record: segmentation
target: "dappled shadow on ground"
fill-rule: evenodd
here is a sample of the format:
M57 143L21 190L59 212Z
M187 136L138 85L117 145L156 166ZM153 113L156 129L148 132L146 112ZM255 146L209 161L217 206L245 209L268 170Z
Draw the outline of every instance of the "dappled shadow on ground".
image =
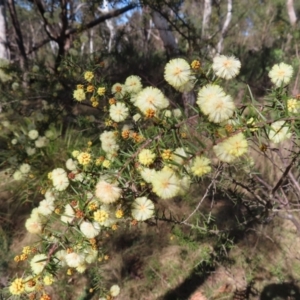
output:
M298 286L293 283L282 283L278 284L270 284L266 286L265 287L262 292L259 299L262 300L299 300L300 298L300 291Z

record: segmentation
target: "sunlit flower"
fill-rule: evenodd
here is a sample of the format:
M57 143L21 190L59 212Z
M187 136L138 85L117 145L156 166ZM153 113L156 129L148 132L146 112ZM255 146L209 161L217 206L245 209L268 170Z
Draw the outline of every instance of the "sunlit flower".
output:
M219 159L221 161L226 162L228 163L233 161L238 157L242 156L244 154L248 151L248 143L243 133L239 133L235 135L228 138L224 141L214 146L213 149L216 155Z
M100 209L95 212L94 213L94 218L101 226L110 227L117 222L117 220L115 216L115 210L107 204L102 204L104 205L101 205Z
M57 168L52 171L52 179L54 188L58 191L62 191L66 189L69 185L69 182L66 171L64 169L60 168Z
M86 99L86 95L84 90L82 89L78 89L74 90L73 94L73 98L79 102L84 101Z
M189 63L185 60L181 58L171 59L166 65L165 68L164 77L167 82L172 86L177 88L184 85L188 82L189 82L192 74L191 73L191 69Z
M120 287L117 285L113 285L112 287L111 285L110 291L110 295L113 297L117 297L119 295L120 291Z
M139 93L142 89L141 79L140 77L135 75L130 75L132 76L127 77L125 81L125 86L126 92L128 92L130 94L135 94Z
M35 139L35 145L37 148L41 148L47 146L49 141L45 136L41 137L40 135L37 139L36 141Z
M119 83L116 83L112 86L111 91L115 99L122 99L125 94L125 86L123 84Z
M19 170L24 174L26 174L30 172L31 166L29 164L25 163L24 163L20 166Z
M43 254L37 254L31 259L30 264L32 270L34 274L40 274L44 269L47 263L47 255Z
M54 256L55 257L55 261L59 266L64 267L66 266L65 255L66 257L67 251L64 249L60 249L62 250L57 251ZM57 259L58 261L58 262L56 261Z
M94 73L90 71L86 71L84 74L84 77L87 82L91 82L94 77Z
M98 255L98 251L91 248L92 247L88 247L86 248L85 249L85 261L90 264L94 262L95 261L96 261Z
M120 198L122 193L122 189L118 187L118 183L110 183L105 180L101 179L100 180L96 186L95 195L101 202L106 203L112 203L116 201Z
M30 130L28 133L29 138L32 140L33 140L37 139L39 135L38 131L33 129L34 130Z
M32 234L39 234L41 233L43 228L41 220L38 218L33 218L31 217L27 219L25 223L25 226L28 232Z
M77 169L77 162L71 158L69 158L66 162L66 168L71 171L76 171Z
M93 223L87 221L83 221L80 225L80 229L83 234L86 238L93 238L97 236L100 232L100 227L98 223L97 222L93 222Z
M121 122L125 120L128 116L129 112L127 107L124 103L120 102L119 102L114 105L111 105L109 111L110 117L113 121L117 122Z
M282 84L287 84L289 83L291 79L293 74L293 70L292 66L289 65L282 62L282 63L274 65L268 74L273 84L277 87L281 87Z
M76 270L78 273L82 273L85 272L86 268L87 270L87 265L85 263L81 263L77 268L76 266Z
M90 163L91 159L91 154L87 152L80 152L78 156L77 155L77 159L79 163L79 164L84 165L86 165Z
M104 151L108 153L114 153L118 151L119 147L119 146L117 143L117 139L115 133L112 131L104 131L100 136L101 146Z
M151 183L156 173L157 172L153 169L147 168L142 168L140 171L141 176L145 182L150 183Z
M286 122L282 120L283 121L277 121L271 124L269 132L269 138L272 142L277 143L281 142L291 137L291 134L290 129Z
M72 252L67 254L66 253L65 260L67 265L72 268L77 268L80 264L84 263L84 255L76 253L77 252Z
M51 274L47 275L43 278L43 280L44 284L48 286L53 284L55 280L54 279L53 275Z
M234 102L230 96L225 94L225 93L221 87L217 85L208 84L201 89L198 94L197 103L204 114L208 116L209 121L216 123L219 123L228 119L233 115L235 108Z
M143 221L148 219L152 217L154 213L154 206L153 202L146 197L140 197L135 199L132 205L132 217L138 221Z
M106 90L106 88L104 87L100 87L97 89L97 93L99 96L103 96L105 94Z
M231 79L237 76L239 73L241 66L241 64L239 60L233 56L227 57L229 56L221 55L217 55L213 60L212 68L216 75L227 80Z
M24 172L23 174L20 170L16 170L13 174L13 175L14 180L20 180L24 179Z
M169 103L168 101L160 90L156 88L152 87L146 87L137 95L136 100L134 104L136 106L145 114L147 110L151 109L154 111L160 110L168 107Z
M175 173L170 169L163 169L163 170L156 172L156 176L153 178L152 182L153 188L153 192L163 199L166 199L174 197L180 192L179 187L180 183L179 179Z
M154 162L156 155L149 149L142 149L139 154L138 157L139 162L143 165L148 166Z
M37 285L35 279L33 278L35 277L30 275L28 276L23 280L25 287L25 291L28 292L32 292L36 290L39 285Z
M27 148L25 149L28 156L31 156L35 154L36 152L36 148L29 147L25 147Z
M13 295L21 295L25 290L25 285L22 278L17 278L10 284L9 289L10 293Z
M202 176L210 172L211 171L211 167L210 165L211 161L207 158L203 156L197 156L194 160L191 169L192 173L197 176Z
M53 200L45 199L39 203L38 212L42 215L49 215L54 211L55 207L54 202Z
M290 113L298 113L300 109L300 102L296 99L288 99L287 102L287 108Z
M75 214L74 210L70 204L67 204L65 207L65 209L63 215L61 217L61 221L65 223L71 223L73 220L75 216Z

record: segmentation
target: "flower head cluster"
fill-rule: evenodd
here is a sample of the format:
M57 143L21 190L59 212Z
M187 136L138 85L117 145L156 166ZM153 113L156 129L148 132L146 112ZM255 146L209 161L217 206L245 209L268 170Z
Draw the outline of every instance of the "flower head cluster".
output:
M52 171L52 179L54 188L58 191L62 191L66 189L69 185L69 180L67 174L65 170L61 168L57 168Z
M114 153L118 151L119 147L119 146L117 143L117 138L115 133L111 131L104 131L100 136L101 146L104 151L108 153Z
M16 278L11 284L9 287L9 290L12 295L20 295L25 292L25 285L22 278Z
M155 173L156 174L152 181L153 191L155 194L163 199L167 199L172 198L178 195L180 191L180 181L178 177L174 171L169 168L165 168Z
M143 165L148 166L154 162L156 155L157 154L153 153L150 149L144 149L142 150L141 150L138 156L139 162Z
M152 217L154 213L154 206L153 202L146 197L140 197L135 199L132 205L132 210L131 210L133 218L137 220L138 221L143 221L148 219Z
M216 75L227 80L231 79L237 76L239 73L241 66L241 64L239 60L233 56L227 57L229 56L221 55L217 55L213 60L212 68Z
M76 88L78 89L74 90L73 95L74 99L78 101L79 102L81 102L85 100L86 99L86 95L84 89L82 88Z
M175 58L177 59L173 59L166 64L165 68L164 77L167 82L176 89L177 89L182 92L185 91L189 91L193 88L194 84L193 82L195 78L192 74L192 71L190 66L188 62L185 60L181 58Z
M168 101L161 91L157 88L151 87L145 87L141 92L137 94L134 104L136 106L140 109L143 114L147 114L145 113L149 110L153 110L155 112L166 108L170 105Z
M192 173L197 176L202 176L210 172L211 171L211 167L210 165L211 161L207 158L203 156L197 156L194 160L191 169Z
M126 78L124 86L125 86L125 91L130 94L133 95L137 94L138 93L142 90L142 85L140 76L132 75Z
M124 103L120 102L119 102L114 105L111 105L109 110L110 118L114 121L118 123L123 121L128 117L129 113L129 111L127 107Z
M95 196L102 202L108 204L106 203L111 203L115 202L120 198L122 193L122 189L118 187L118 183L114 182L115 183L110 183L108 180L101 178L100 179L96 185L95 192Z
M274 65L268 74L272 82L276 87L280 87L289 83L291 79L293 74L293 70L292 66L289 65L282 62L282 63Z
M291 137L291 134L289 126L287 125L285 121L277 121L273 123L272 123L270 127L269 134L269 138L272 142L277 143L279 143Z
M248 143L243 133L239 133L230 137L214 146L213 149L216 155L219 159L221 161L226 162L228 163L233 161L244 154L248 151Z
M216 123L219 123L229 119L233 114L235 110L235 105L230 96L226 95L222 88L218 85L208 84L199 91L197 99L197 103L203 113L208 116L209 121Z

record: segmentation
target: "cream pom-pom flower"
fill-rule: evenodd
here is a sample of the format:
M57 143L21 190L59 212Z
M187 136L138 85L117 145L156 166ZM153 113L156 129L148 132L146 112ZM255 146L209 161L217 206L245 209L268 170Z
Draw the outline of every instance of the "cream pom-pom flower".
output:
M288 125L286 125L286 121L280 120L281 121L277 121L271 124L269 132L269 138L272 142L277 143L279 143L291 137L292 133L291 135L290 129Z
M157 111L168 107L169 103L168 101L163 94L158 88L152 87L146 87L137 95L136 100L134 104L136 106L141 110L141 112L145 114L147 110L152 110L156 112Z
M52 171L52 179L54 188L58 191L62 191L66 189L69 185L69 180L67 174L65 170L61 168L57 168Z
M152 201L146 197L139 197L135 199L132 205L132 211L131 211L133 218L137 220L138 221L143 221L148 219L152 217L154 213L154 205Z
M71 253L66 254L65 259L67 265L72 268L76 268L80 265L84 263L84 256L83 254L79 254L75 252L71 252Z
M43 271L47 263L47 255L43 254L37 254L31 259L30 264L32 270L34 274L38 275L39 274Z
M65 267L66 265L65 257L67 253L68 252L64 249L60 249L62 250L57 251L54 256L55 260L56 263L61 267Z
M288 84L290 81L292 77L293 73L293 69L291 65L286 64L282 62L282 63L274 65L268 74L270 78L272 83L277 87L281 87L282 84Z
M42 148L47 146L49 142L49 141L45 136L41 137L43 136L39 136L35 141L35 147L38 148Z
M96 222L90 223L92 222L87 221L83 221L80 225L80 231L82 232L85 237L90 239L96 237L100 232L100 225Z
M210 172L211 170L211 165L210 167L211 162L209 159L203 156L197 156L194 160L191 169L192 173L197 176L202 176Z
M139 171L141 175L141 176L145 182L150 183L151 183L154 177L155 177L156 171L155 169L145 168L141 168Z
M17 278L10 284L9 288L9 292L13 295L20 295L25 292L25 284L22 278Z
M142 149L139 154L138 157L139 162L143 165L148 166L154 162L156 155L149 149Z
M118 183L117 182L113 183L108 182L107 180L103 179L100 178L100 179L96 185L95 194L96 197L102 202L108 204L108 203L112 203L116 201L120 198L122 193L122 189L118 187Z
M66 168L71 171L76 171L77 169L78 164L77 161L76 161L71 158L69 158L66 162Z
M73 220L75 216L74 208L69 204L68 203L65 207L64 213L63 213L61 217L61 221L65 223L71 223Z
M112 86L111 91L116 100L122 99L125 94L125 86L123 84L119 83L116 83Z
M169 168L165 168L157 172L155 178L154 177L152 181L153 191L154 193L163 199L167 199L177 196L180 191L180 181L177 175Z
M27 219L25 223L25 226L28 232L32 234L40 234L42 232L43 226L41 221L40 218L36 217L31 217Z
M43 199L39 204L38 210L39 214L46 216L51 214L54 210L55 208L54 201L50 199Z
M29 138L32 140L34 140L38 138L39 134L37 130L33 129L29 131L28 134Z
M176 88L183 86L189 82L192 76L191 68L190 67L189 63L185 60L181 58L171 59L166 65L165 68L164 77L167 82L172 86Z
M288 112L293 113L298 113L300 110L300 104L299 100L291 98L287 100L287 106Z
M214 146L213 149L216 155L219 159L221 161L226 162L228 163L233 161L244 154L247 153L248 149L248 142L242 132L228 138L222 142Z
M78 101L79 102L84 101L86 99L86 95L84 89L80 89L82 88L74 90L73 95L74 99Z
M129 113L128 107L123 103L122 102L118 102L114 105L111 105L109 111L110 117L113 121L117 122L121 122L125 120L128 117Z
M29 164L25 163L21 165L19 169L23 174L28 174L30 172L31 166Z
M229 119L233 114L235 110L235 105L230 96L225 94L225 93L221 87L217 85L208 84L199 90L197 99L197 103L203 113L208 116L209 121L216 123L219 123Z
M233 56L218 55L213 58L213 61L212 68L216 75L227 80L231 79L237 76L239 73L241 66L241 64L239 60Z
M142 85L140 76L132 75L128 77L127 77L125 81L125 90L130 94L135 94L139 93L142 89Z
M120 287L117 285L113 285L112 287L111 285L110 291L110 295L113 297L117 297L119 295L120 291Z

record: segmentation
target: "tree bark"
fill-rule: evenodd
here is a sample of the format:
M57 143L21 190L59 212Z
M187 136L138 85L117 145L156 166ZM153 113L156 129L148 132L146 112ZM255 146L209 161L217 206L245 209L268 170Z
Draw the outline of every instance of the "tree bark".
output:
M203 20L202 23L202 38L205 38L206 36L206 31L208 27L209 24L212 11L212 0L204 0Z
M294 1L292 0L287 0L286 5L290 23L292 27L295 27L297 20L297 18L294 6Z
M153 9L151 14L154 25L159 32L160 37L163 42L165 50L166 50L168 57L172 56L177 55L179 54L179 50L177 42L173 33L169 28L169 25L166 19L158 12L154 10Z
M22 70L26 70L27 68L27 57L25 48L23 40L21 28L19 23L15 7L14 0L7 0L7 2L11 19L13 26L14 29L16 42L18 46L20 54L20 66Z
M229 25L231 21L232 15L232 0L228 0L227 5L227 12L226 16L221 32L221 36L219 41L217 45L217 53L220 54L223 48L223 42L228 29Z
M5 11L6 13L5 6L5 0L0 0L0 59L2 59L9 60L9 56L8 45L6 29L6 16Z

